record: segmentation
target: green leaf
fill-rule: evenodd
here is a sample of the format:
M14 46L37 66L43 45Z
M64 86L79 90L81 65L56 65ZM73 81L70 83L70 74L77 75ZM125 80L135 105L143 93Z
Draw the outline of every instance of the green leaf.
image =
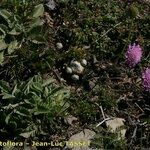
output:
M22 31L18 28L16 27L12 29L8 34L13 35L19 35L21 32Z
M3 39L0 39L0 51L6 49L7 47L7 45Z
M20 109L21 110L14 112L17 114L21 116L26 116L24 117L29 116L30 116L30 115L29 111L24 108Z
M33 42L35 44L42 44L46 43L46 41L44 37L42 36L36 36L35 38L30 41Z
M3 93L3 95L2 99L10 99L15 98L15 96L11 94L5 93Z
M34 115L44 114L48 113L50 108L48 109L44 106L37 106L39 107L35 110Z
M33 84L31 88L33 90L31 91L42 92L42 88L41 84L36 82L36 83Z
M14 51L14 50L18 48L18 43L16 39L15 41L13 41L9 44L8 49L8 54L12 54Z
M34 18L31 22L29 26L31 29L30 30L34 27L40 26L43 25L43 21L39 18Z
M46 80L45 80L43 84L42 83L42 87L48 86L48 85L52 84L55 80L51 78L50 78Z
M1 108L5 109L10 110L8 109L13 109L23 104L21 101L20 103L12 104L10 104Z
M5 19L8 20L9 17L11 17L11 13L6 10L7 9L3 9L0 11L0 15Z
M11 113L7 115L5 120L6 124L8 124L10 119L13 112L11 112Z
M9 89L8 83L6 81L2 81L1 79L0 84L0 90L1 88L2 92L9 93L10 90Z
M43 4L40 4L36 6L35 7L33 11L33 16L34 18L38 18L38 17L43 15L44 11L44 7Z
M4 60L4 55L3 51L1 52L0 53L0 64L1 66Z
M13 29L7 34L13 35L17 35L21 34L24 27L22 25L18 24L17 25L15 21L14 23L10 24L10 28Z
M23 133L22 133L19 135L25 138L29 138L31 135L35 133L35 130L32 131Z
M4 37L6 36L7 28L7 26L2 24L0 24L0 29L1 33L0 34L2 33Z
M12 95L14 95L17 90L17 84L16 84L12 92Z
M47 97L49 93L48 87L45 87L44 90L43 96Z

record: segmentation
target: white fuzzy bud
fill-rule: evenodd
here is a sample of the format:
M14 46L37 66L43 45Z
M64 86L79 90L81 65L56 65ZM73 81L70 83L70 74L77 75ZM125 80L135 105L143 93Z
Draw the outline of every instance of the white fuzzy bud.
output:
M70 74L72 73L72 69L69 67L67 67L66 70L67 73Z
M58 50L62 49L63 47L62 43L56 43L56 46Z
M82 59L81 62L82 65L85 66L87 65L87 61L84 59Z
M79 80L79 76L74 74L74 75L71 76L71 77L74 81L78 81Z
M84 70L84 67L79 63L81 62L76 61L72 61L70 65L71 69L72 67L73 72L78 74L82 74Z

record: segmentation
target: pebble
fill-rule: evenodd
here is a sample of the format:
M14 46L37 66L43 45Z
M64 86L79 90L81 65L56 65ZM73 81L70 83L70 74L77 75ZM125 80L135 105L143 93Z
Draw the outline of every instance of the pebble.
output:
M55 10L56 8L56 2L53 0L46 0L46 4L45 4L48 8L50 10Z
M56 46L58 50L62 49L63 48L63 44L61 43L56 43Z

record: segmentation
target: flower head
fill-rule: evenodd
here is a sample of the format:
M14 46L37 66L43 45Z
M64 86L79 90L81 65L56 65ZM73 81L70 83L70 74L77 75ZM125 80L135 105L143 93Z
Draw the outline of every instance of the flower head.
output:
M128 47L127 52L125 54L125 59L126 63L129 67L133 67L140 62L142 55L142 51L140 45L137 44L136 46L135 42L132 46L131 43Z
M142 84L145 90L146 91L150 91L150 68L147 68L142 74Z

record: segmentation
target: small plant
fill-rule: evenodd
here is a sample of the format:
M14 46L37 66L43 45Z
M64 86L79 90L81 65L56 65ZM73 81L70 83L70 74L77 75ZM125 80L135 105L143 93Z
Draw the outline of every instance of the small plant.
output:
M0 84L1 94L0 107L0 111L2 116L0 120L1 128L1 132L0 130L1 135L9 136L13 136L18 137L16 136L20 135L26 138L30 137L43 132L48 132L43 130L46 129L46 124L44 124L43 119L47 122L52 123L55 117L61 117L69 106L69 103L67 102L67 98L69 98L69 90L65 89L62 87L54 85L53 81L55 81L53 79L43 80L41 76L40 75L36 75L28 81L17 84L13 87L9 86L7 82L1 81ZM39 127L42 131L40 133L39 131Z
M30 44L28 43L32 42L36 44L40 44L45 43L44 37L38 34L37 30L38 31L40 31L40 27L43 25L43 21L41 18L44 12L44 8L43 4L39 4L33 7L28 3L26 1L23 3L18 1L17 4L12 2L9 3L7 2L2 5L7 6L6 8L2 8L0 11L0 19L2 23L0 25L0 64L2 64L4 60L4 57L6 54L11 55L15 50L20 48L21 46L25 44ZM12 10L8 7L12 6ZM8 6L6 5L7 3L8 5ZM33 11L30 10L34 9L33 10Z

